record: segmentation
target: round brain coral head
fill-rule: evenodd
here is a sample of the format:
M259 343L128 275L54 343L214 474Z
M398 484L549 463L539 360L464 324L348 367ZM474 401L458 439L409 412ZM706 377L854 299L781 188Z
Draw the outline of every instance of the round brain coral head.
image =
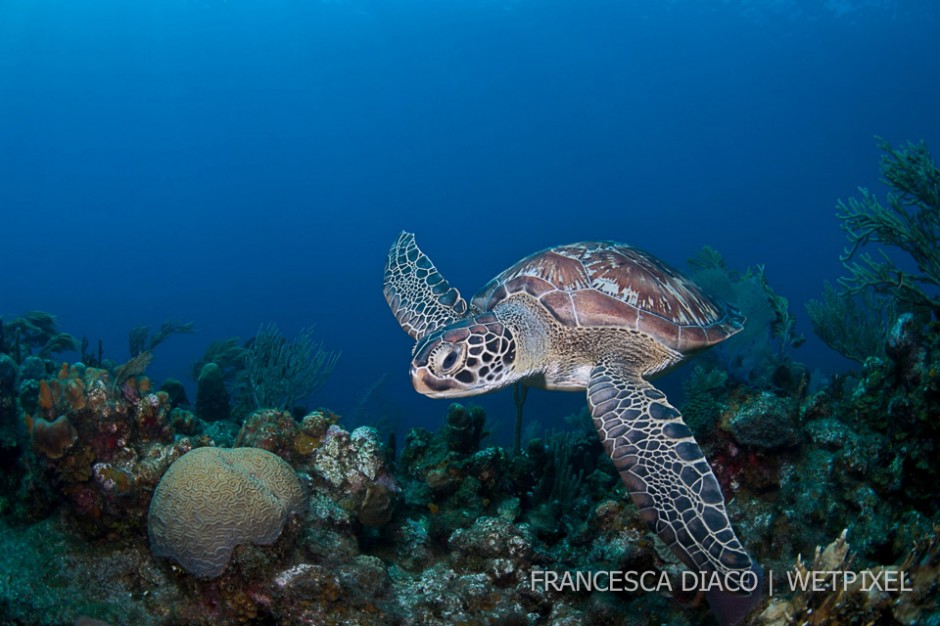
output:
M236 546L249 543L268 546L277 540L289 516L302 510L305 499L304 491L293 469L278 456L264 450L252 448L223 449L207 447L192 450L172 464L156 488L149 510L148 525L151 549L154 555L168 557L176 561L189 573L200 578L215 578L224 571Z

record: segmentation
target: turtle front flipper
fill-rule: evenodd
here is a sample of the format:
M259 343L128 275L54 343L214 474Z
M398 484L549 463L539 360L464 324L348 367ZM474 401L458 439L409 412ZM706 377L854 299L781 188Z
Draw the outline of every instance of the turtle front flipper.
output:
M413 233L402 232L390 250L384 273L384 292L386 300L400 325L412 337L417 340L431 332L464 317L468 310L468 305L457 290L449 285L430 260L417 246Z
M676 408L670 405L665 396L630 368L615 363L597 365L591 372L587 393L593 420L606 450L612 459L643 519L689 568L709 574L717 572L722 580L753 582L761 578L760 569L750 558L732 529L718 482L695 439ZM759 588L753 593L709 593L709 602L720 621L727 624L737 624L763 598Z

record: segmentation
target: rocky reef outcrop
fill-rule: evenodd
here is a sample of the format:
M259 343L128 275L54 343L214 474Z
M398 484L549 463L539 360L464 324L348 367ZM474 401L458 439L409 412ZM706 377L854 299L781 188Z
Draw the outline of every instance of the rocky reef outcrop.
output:
M23 450L0 486L0 549L10 556L0 564L0 606L11 621L49 624L88 619L145 624L511 624L707 624L712 619L705 605L680 588L684 569L638 518L588 419L572 417L570 430L532 438L519 454L486 444L487 418L479 408L455 404L448 407L438 430L411 429L397 459L373 427L344 428L341 417L322 408L299 417L280 409L257 409L240 422L206 419L138 373L118 379L114 370L25 359L13 376L11 438ZM937 467L935 457L940 361L940 326L899 324L883 356L868 358L858 372L815 384L796 362L761 387L730 377L705 361L692 370L683 409L719 478L735 528L759 562L780 581L789 573L831 568L859 573L904 572L911 590L895 592L845 586L808 592L779 586L748 623L777 626L800 623L931 623L937 616ZM572 585L601 571L647 576L616 592ZM812 560L796 560L840 538Z

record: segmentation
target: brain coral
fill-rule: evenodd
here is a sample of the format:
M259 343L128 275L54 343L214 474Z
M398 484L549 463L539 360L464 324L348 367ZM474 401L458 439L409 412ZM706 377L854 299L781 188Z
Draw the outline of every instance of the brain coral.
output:
M149 510L148 523L151 549L154 555L171 557L193 575L204 578L215 578L225 570L235 546L250 543L268 545L276 542L289 516L299 511L304 503L304 491L293 469L279 457L264 450L252 448L225 449L206 447L192 450L171 465L156 488Z

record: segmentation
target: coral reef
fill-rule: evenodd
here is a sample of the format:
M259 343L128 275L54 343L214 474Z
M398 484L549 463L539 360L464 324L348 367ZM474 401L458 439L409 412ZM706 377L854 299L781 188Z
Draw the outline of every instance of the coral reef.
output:
M786 298L776 293L769 285L762 265L751 266L743 273L728 267L719 252L707 246L695 257L688 259L688 263L694 270L690 278L709 293L726 302L733 303L747 319L744 329L707 352L704 359L719 363L721 368L740 381L759 387L769 387L780 368L786 368L790 362L789 350L799 347L806 339L796 331L796 321Z
M268 545L276 542L289 516L300 512L304 503L303 489L292 468L279 457L267 451L254 448L221 449L215 448L198 448L182 456L169 467L157 486L150 504L148 519L148 531L153 554L172 558L191 574L205 578L215 578L224 571L235 547L245 544Z
M196 412L201 418L207 421L229 420L231 413L231 409L229 395L219 366L211 362L204 365L197 379Z
M18 369L14 360L6 354L0 353L0 445L7 448L15 444L15 425L18 415L18 409L16 401L16 391L18 379Z
M395 625L681 625L715 623L705 606L677 587L685 569L636 515L589 419L576 415L569 430L530 440L516 453L483 443L488 424L481 408L450 404L437 430L411 429L397 460L372 427L345 428L340 416L323 409L296 416L286 409L266 408L246 413L243 422L212 420L204 402L189 412L181 386L165 381L159 388L142 373L148 351L118 370L57 363L36 354L0 357L0 400L10 443L0 460L0 622L35 624L94 623L176 624ZM713 465L738 534L779 586L748 622L765 626L806 623L937 624L940 577L937 446L940 426L940 325L907 312L884 330L881 350L864 358L860 371L811 387L806 369L779 350L797 337L778 335L771 351L758 346L788 326L757 279L747 285L763 322L729 374L716 360L701 360L686 372L684 414ZM784 590L779 581L826 568L884 577L905 571L910 591L865 591L852 585L820 591ZM547 575L590 577L603 572L633 572L674 588L606 590L541 585ZM810 562L796 559L841 535ZM264 485L272 467L282 479L273 490ZM245 456L266 459L261 466L244 467Z
M287 460L294 466L309 469L311 456L323 442L329 428L337 423L339 416L329 412L315 411L305 416L298 423L289 412L270 409L260 409L247 417L238 435L238 445L255 447L270 451Z
M34 310L5 322L0 318L0 353L6 353L13 357L16 363L21 363L35 351L37 356L44 359L61 352L78 350L78 343L72 335L59 331L56 316L46 312Z
M466 408L455 402L448 408L445 429L445 436L449 450L464 454L476 452L484 435L485 415L479 407L472 407Z
M836 377L831 384L814 394L801 397L792 392L755 390L737 384L708 386L702 383L683 409L710 459L728 498L740 512L739 531L757 544L759 560L772 562L823 543L847 526L860 558L868 562L895 562L903 556L909 542L940 522L935 506L940 476L935 462L940 420L938 394L940 390L940 334L934 329L925 334L902 315L890 335L885 358L869 357L858 376Z
M174 409L181 406L188 406L190 403L185 388L181 382L174 378L170 378L163 381L160 386L159 391L166 392L169 398L170 406Z
M184 452L200 444L187 438L175 439L167 393L152 391L150 380L142 376L128 376L119 387L114 386L107 370L63 363L55 378L39 380L37 386L26 384L24 388L38 391L33 413L24 415L30 434L30 447L34 454L30 487L38 501L52 507L58 493L69 503L71 512L85 532L94 535L135 532L142 526L151 493L166 467Z
M854 558L844 532L824 549L817 546L813 560L808 566L799 556L793 569L785 574L783 580L793 591L771 599L767 607L750 623L754 626L771 626L849 624L908 624L935 623L940 603L936 589L940 575L940 528L917 542L900 565L858 570L853 566Z
M708 623L704 607L675 609L666 594L639 589L618 594L532 587L533 574L597 571L650 572L656 580L679 580L682 567L634 515L593 434L586 431L550 435L547 442L534 441L517 457L496 448L480 449L455 434L484 430L480 409L452 406L436 434L415 429L410 434L395 477L372 428L349 432L337 425L337 415L317 412L297 421L287 412L260 410L247 419L238 443L258 446L251 454L268 448L293 465L283 475L296 481L295 472L310 494L309 507L290 518L272 549L243 544L217 578L207 580L166 566L162 559L153 559L139 533L128 533L124 542L98 547L96 559L68 526L44 522L44 531L79 568L96 568L96 589L88 589L89 581L59 577L53 587L77 591L89 601L55 611L49 589L30 595L18 588L16 605L8 608L8 615L35 618L41 624L75 620L79 617L120 621L118 614L135 616L135 624L238 624L254 620L282 624L672 624ZM819 463L833 445L855 446L837 415L832 415L832 388L805 400L805 408L796 411L790 399L765 392L753 393L718 377L700 374L699 395L711 395L721 421L710 445L739 449L736 456L720 457L737 482L729 506L743 535L758 548L759 558L781 576L781 565L829 530L808 512L820 507L823 515L855 516L851 510L834 508L825 493L805 494L807 484L818 480L820 490L833 492L828 497L849 493L832 473L833 463ZM921 564L914 582L917 592L891 614L901 624L913 623L934 611L929 585L937 584L936 544L924 544L912 556L909 547L892 562ZM793 624L811 608L818 613L834 603L816 598L799 608L798 599L782 595L770 599L770 606L751 623ZM788 428L808 439L807 452L789 442L780 448L778 430L759 428L739 441L732 427L739 413L777 425L785 415ZM863 551L854 563L876 572L884 551L863 541L876 531L862 523L849 533L858 533ZM900 513L898 545L921 536L926 519L912 523L909 508ZM167 482L188 457L241 454L239 450L200 448L184 455L164 476ZM27 552L25 543L36 539L0 527L0 539L11 543L11 553ZM808 523L823 527L816 533L801 536L794 530ZM193 532L197 526L185 523L187 514L173 514L172 519ZM853 614L845 606L864 606L860 601L838 602L843 615ZM35 572L18 557L9 567ZM809 466L830 467L823 475L806 472ZM869 493L870 518L881 512ZM766 458L779 454L781 461L769 469ZM215 476L202 478L201 489Z
M890 188L885 208L868 189L861 189L861 199L852 198L837 205L837 215L850 243L840 259L851 274L839 280L849 294L871 289L894 296L905 310L940 311L940 296L925 290L940 288L940 171L934 163L925 143L909 143L897 150L886 141L878 139L878 147L882 150L881 169L883 180ZM876 260L869 254L863 253L858 261L851 261L862 248L871 243L881 243L905 252L916 265L919 273L907 272L882 250L880 260Z
M33 421L32 432L32 443L35 450L50 459L56 460L61 459L77 440L78 434L65 415L61 415L51 422L43 418L37 418Z
M736 442L741 445L768 450L794 445L798 442L798 435L795 426L794 416L797 405L772 393L765 391L750 397L743 403L729 420L728 429Z
M128 340L129 344L129 351L132 358L146 352L151 352L173 334L191 334L196 332L194 323L190 322L185 323L173 320L163 322L157 332L151 332L151 328L145 325L136 327L129 332Z
M352 523L354 519L367 526L381 526L388 522L394 509L399 489L374 428L361 426L350 433L336 424L338 415L319 411L308 414L299 423L288 412L262 408L248 417L238 437L239 444L271 451L289 462L307 477L311 484L314 500L323 503L329 500L342 509L345 522Z
M831 348L851 360L862 363L869 357L883 357L887 334L897 315L894 300L877 296L868 290L855 294L840 293L827 282L823 284L823 301L811 300L806 304L806 309L813 325L814 332Z
M323 385L339 359L340 353L326 351L322 345L313 339L313 327L302 329L293 341L287 340L273 324L262 326L245 353L245 383L248 394L255 408L293 409L297 402L312 394Z
M198 379L203 367L209 363L215 363L220 369L224 380L228 381L234 379L236 375L244 369L246 352L239 338L235 337L226 339L213 341L207 348L203 356L192 365L192 379Z
M0 519L0 612L0 622L7 624L79 624L81 619L97 619L99 623L156 626L169 623L172 607L184 604L186 600L181 590L173 584L169 573L160 568L149 552L145 542L116 542L103 546L87 542L84 537L75 535L64 517L52 516L31 525L9 525L5 519Z

